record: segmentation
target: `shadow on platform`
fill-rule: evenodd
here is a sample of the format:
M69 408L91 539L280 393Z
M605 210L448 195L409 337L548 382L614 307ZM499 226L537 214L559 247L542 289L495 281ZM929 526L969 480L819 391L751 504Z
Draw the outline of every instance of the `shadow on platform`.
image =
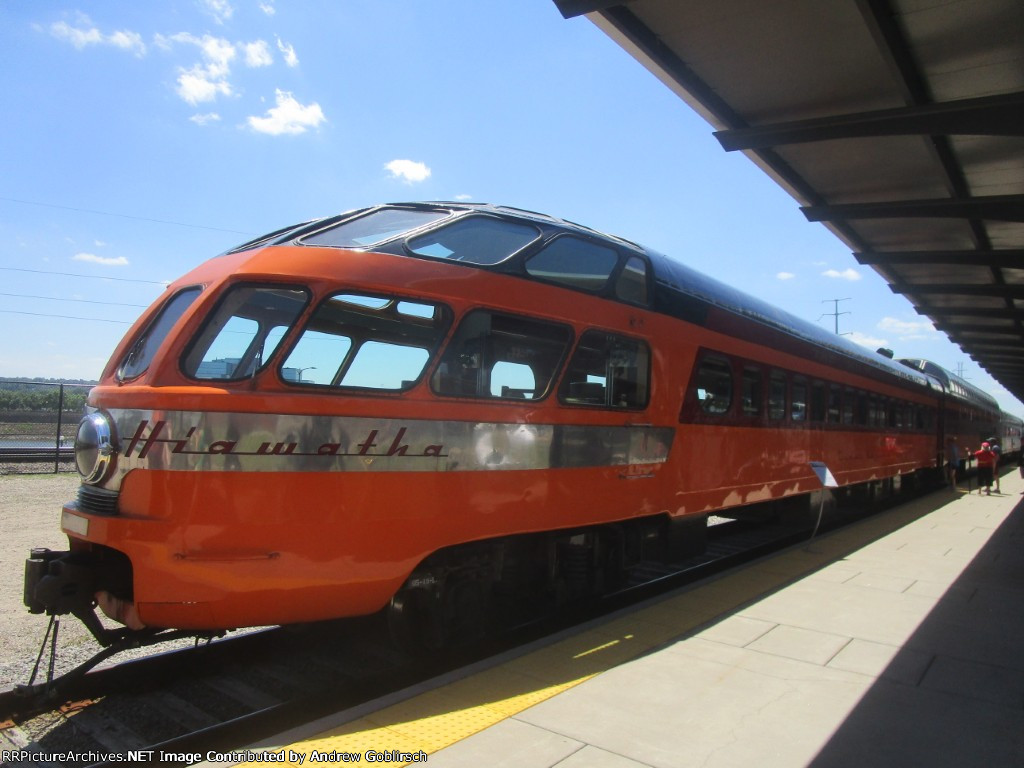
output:
M1017 768L1024 765L1024 499L992 534L990 539L939 602L811 763L814 768L845 768L852 765L892 768L913 765L961 767L974 766Z

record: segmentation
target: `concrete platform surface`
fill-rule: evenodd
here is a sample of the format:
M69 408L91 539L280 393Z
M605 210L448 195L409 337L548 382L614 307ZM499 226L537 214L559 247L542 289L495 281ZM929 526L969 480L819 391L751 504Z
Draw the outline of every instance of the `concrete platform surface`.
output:
M1015 468L1003 471L1001 496L942 491L724 575L468 671L287 733L254 747L284 752L294 762L386 762L389 766L425 762L434 768L549 768L712 768L948 766L1024 768L1024 486Z

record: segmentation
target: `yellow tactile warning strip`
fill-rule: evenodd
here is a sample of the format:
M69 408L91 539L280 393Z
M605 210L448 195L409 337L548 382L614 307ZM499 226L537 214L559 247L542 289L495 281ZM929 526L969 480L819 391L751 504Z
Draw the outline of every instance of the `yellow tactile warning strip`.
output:
M605 671L695 631L717 617L733 611L884 536L947 503L949 499L933 495L876 516L805 546L797 546L737 571L633 609L533 651L498 663L485 671L445 684L288 745L287 740L242 753L251 760L242 765L262 765L271 761L256 752L273 752L273 762L307 765L312 762L382 762L394 767L426 762L429 755L580 684Z

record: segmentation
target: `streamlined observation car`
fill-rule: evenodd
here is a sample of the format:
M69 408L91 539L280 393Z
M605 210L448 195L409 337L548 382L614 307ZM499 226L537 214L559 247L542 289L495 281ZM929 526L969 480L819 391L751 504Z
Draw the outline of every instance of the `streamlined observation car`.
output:
M82 489L61 515L70 552L37 553L26 570L26 602L33 611L72 612L91 624L101 643L111 638L92 616L93 603L134 631L146 627L209 629L309 621L389 610L397 631L437 646L475 630L481 616L539 602L551 605L614 588L643 560L673 561L701 546L707 514L775 499L803 497L821 486L809 462L824 462L842 487L925 473L941 462L940 410L947 395L936 377L877 355L631 242L544 215L497 206L427 203L377 206L282 229L213 258L175 282L126 335L91 394L76 446Z

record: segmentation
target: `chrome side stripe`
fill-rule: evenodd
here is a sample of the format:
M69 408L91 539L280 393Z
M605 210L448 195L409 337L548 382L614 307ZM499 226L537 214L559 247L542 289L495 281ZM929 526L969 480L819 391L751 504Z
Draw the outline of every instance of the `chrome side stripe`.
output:
M499 423L272 414L170 411L111 410L118 432L118 472L122 474L134 468L262 472L369 471L425 472L489 471L660 464L666 461L676 432L672 427L636 426L602 426Z

